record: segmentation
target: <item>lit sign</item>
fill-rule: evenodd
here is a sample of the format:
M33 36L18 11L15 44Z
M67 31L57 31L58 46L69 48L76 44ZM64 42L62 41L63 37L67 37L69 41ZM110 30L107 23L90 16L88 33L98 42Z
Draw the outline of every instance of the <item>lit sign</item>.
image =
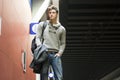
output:
M36 34L37 30L37 25L40 23L31 23L30 26L30 34L34 34L32 35Z

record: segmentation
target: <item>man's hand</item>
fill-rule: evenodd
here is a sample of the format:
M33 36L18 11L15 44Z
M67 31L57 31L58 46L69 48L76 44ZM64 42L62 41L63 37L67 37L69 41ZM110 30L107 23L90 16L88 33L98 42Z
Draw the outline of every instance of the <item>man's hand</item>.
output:
M61 57L62 55L60 53L56 53L54 57Z

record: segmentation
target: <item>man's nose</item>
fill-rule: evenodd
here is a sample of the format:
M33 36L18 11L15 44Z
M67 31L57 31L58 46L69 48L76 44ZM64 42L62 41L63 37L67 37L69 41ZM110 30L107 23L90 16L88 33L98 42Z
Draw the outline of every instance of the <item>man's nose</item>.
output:
M54 14L49 14L52 16Z

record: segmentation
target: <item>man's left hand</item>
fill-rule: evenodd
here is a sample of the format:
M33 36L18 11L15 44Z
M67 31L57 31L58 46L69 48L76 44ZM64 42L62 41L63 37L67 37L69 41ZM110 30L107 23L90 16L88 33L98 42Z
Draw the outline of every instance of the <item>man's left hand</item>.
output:
M60 53L56 53L55 56L56 57L60 57L62 55Z

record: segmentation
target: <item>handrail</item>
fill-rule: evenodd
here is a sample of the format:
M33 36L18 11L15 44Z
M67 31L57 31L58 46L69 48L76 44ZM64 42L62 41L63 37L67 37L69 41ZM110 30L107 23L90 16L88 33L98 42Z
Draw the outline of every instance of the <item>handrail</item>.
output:
M39 20L40 20L47 9L47 8L49 5L51 0L44 0L43 4L41 5L38 11L34 17L33 16L32 22L39 22Z
M120 68L119 68L117 69L112 72L108 74L99 80L120 80L116 78L120 78Z

